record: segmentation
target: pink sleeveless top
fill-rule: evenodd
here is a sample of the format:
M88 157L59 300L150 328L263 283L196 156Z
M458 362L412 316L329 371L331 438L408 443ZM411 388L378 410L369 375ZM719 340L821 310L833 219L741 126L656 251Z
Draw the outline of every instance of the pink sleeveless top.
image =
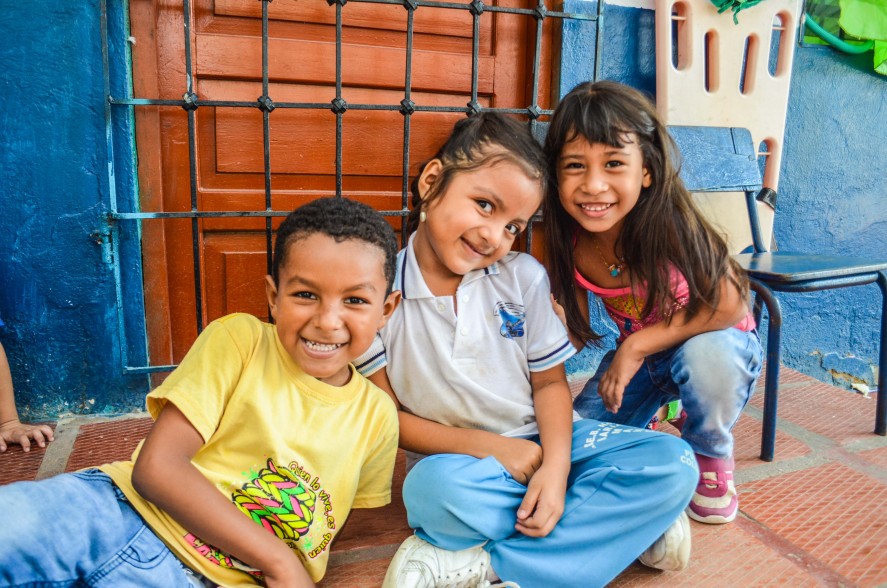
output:
M578 284L597 295L601 298L608 313L620 331L619 342L623 340L630 334L661 321L658 315L663 314L671 315L686 305L689 300L689 292L688 285L684 277L676 270L672 269L670 275L675 291L676 302L668 313L652 312L644 321L640 318L646 303L646 291L643 287L638 296L634 296L630 286L615 288L606 288L600 287L590 282L575 269L575 278ZM753 330L756 326L753 315L750 310L746 315L734 328L747 332Z

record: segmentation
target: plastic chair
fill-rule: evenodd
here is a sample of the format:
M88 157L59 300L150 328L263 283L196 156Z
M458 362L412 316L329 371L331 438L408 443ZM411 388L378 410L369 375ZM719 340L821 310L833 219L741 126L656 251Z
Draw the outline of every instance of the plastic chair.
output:
M761 460L772 461L774 456L777 412L782 317L781 308L775 292L806 292L877 283L881 291L882 301L877 402L874 433L884 436L887 432L887 317L887 261L820 254L802 254L768 250L762 238L757 204L766 188L762 188L762 181L751 133L745 128L669 126L669 130L679 147L682 162L681 177L691 192L713 193L720 192L744 192L746 208L753 238L754 252L734 255L736 260L748 274L752 290L756 293L755 320L760 324L762 300L768 314L767 353Z
M656 102L659 113L667 125L738 127L749 128L763 164L763 186L778 190L784 132L798 24L801 11L801 0L767 0L739 12L735 24L730 11L720 13L711 0L655 0L656 82ZM718 227L727 241L729 250L735 254L751 247L752 237L741 193L732 198L725 198L697 195L697 202L711 222ZM769 244L774 222L775 202L761 199L758 204L761 233Z

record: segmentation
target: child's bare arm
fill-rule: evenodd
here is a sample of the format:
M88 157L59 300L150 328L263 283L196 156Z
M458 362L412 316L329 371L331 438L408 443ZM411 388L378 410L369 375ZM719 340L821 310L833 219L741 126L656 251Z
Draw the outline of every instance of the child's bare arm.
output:
M180 410L173 403L168 403L159 415L146 440L137 459L133 474L133 485L142 496L168 513L184 527L204 541L265 572L266 586L299 588L314 587L313 582L295 553L282 541L246 517L193 466L191 459L204 443L202 437Z
M524 439L506 437L497 434L475 429L466 429L445 425L402 411L387 377L387 371L383 368L368 376L371 381L390 395L398 408L398 414L400 430L400 446L405 449L427 455L446 453L466 454L481 459L493 455L519 483L527 484L542 462L542 451L538 444Z
M30 450L31 439L40 447L45 447L47 442L51 442L54 438L52 429L46 425L36 425L24 424L20 422L15 403L13 383L7 357L1 344L0 347L0 453L5 452L9 444L20 444L26 453Z
M563 514L567 480L571 465L572 431L572 399L566 379L563 364L544 371L531 373L534 404L543 454L543 462L530 481L527 492L518 510L516 529L524 535L538 537L546 536L552 531Z
M606 408L615 413L620 409L623 391L638 370L647 356L680 344L697 335L708 332L726 329L739 323L748 312L748 303L728 278L724 278L721 283L720 299L718 306L713 313L703 310L688 320L686 312L682 310L675 313L670 323L660 322L629 335L618 348L609 368L601 379L598 390Z

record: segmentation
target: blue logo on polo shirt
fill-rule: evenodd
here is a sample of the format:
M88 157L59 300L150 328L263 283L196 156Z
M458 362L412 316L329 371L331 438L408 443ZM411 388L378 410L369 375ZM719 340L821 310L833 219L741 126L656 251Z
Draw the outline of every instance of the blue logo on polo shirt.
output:
M511 338L522 337L524 334L524 326L526 314L524 306L512 303L508 303L499 301L496 306L496 310L502 321L502 325L500 329L500 334L506 338Z

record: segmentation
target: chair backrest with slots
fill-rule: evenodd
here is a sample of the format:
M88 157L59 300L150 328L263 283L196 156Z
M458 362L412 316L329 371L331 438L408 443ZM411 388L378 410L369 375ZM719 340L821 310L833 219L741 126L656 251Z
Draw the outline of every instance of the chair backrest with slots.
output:
M748 128L759 155L764 186L777 191L778 186L792 65L802 0L767 0L737 13L735 23L731 12L720 13L710 0L656 0L656 27L657 107L667 125L734 127ZM738 194L733 198L702 196L697 199L703 211L726 236L730 250L734 253L749 249L752 244L751 230L745 220L745 198ZM767 202L757 205L764 242L770 244L775 210Z

